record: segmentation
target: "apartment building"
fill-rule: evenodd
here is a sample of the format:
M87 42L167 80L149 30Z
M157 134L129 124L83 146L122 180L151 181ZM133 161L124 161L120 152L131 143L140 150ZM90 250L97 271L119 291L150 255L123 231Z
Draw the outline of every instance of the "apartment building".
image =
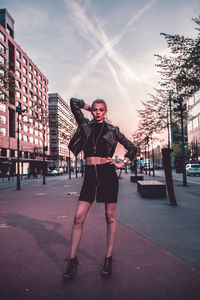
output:
M49 153L49 126L47 121L44 125L41 120L41 115L48 115L48 80L36 65L17 43L14 39L14 21L12 17L6 9L0 9L0 59L1 73L4 67L15 74L15 91L8 86L5 94L1 88L0 91L0 164L1 173L11 172L11 175L16 173L17 147L17 137L18 115L15 108L20 106L24 112L19 116L20 159L22 168L21 172L26 173L28 166L32 168L37 168L39 172L42 168L42 156L43 146L48 147L47 156Z
M200 160L200 113L200 90L193 95L193 96L188 99L187 100L187 104L189 112L189 116L188 129L188 142L190 146L191 150L191 155L194 159L199 160Z
M67 104L58 93L49 93L49 101L50 123L50 157L53 161L55 167L63 167L65 172L67 169L67 163L69 157L73 158L71 153L69 151L68 147L69 141L72 136L77 128L77 124L72 113L70 108Z

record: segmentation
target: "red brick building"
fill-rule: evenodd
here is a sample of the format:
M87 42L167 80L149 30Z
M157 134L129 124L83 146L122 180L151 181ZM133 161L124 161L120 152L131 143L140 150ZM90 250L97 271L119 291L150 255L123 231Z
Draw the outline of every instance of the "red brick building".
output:
M42 167L42 154L44 138L45 135L45 146L48 146L48 150L45 155L49 155L49 127L48 123L44 126L39 119L39 116L44 113L48 115L48 80L36 65L16 42L14 39L14 21L6 9L0 9L0 63L7 68L15 73L15 83L16 87L14 92L8 89L7 94L9 98L8 100L1 91L0 97L0 168L1 174L15 173L16 169L17 149L17 115L16 108L20 103L22 110L27 110L19 116L19 129L20 151L20 160L23 167L23 173L26 173L28 165L32 168L37 168L38 173Z

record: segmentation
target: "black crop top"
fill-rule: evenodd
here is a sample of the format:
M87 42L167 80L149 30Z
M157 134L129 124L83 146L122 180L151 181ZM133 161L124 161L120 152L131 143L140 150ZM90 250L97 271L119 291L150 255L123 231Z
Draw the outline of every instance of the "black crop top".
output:
M93 156L98 157L107 157L106 145L107 143L103 136L107 131L107 127L105 123L94 123L93 126L91 134L84 148L84 156L85 158ZM95 150L95 145L96 147L96 153Z

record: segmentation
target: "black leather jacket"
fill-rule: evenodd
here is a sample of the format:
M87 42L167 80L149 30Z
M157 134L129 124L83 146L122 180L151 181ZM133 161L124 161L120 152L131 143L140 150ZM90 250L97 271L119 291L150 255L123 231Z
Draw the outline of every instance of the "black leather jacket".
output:
M91 122L89 119L85 118L81 110L84 106L85 102L82 100L74 98L71 98L70 103L71 109L78 124L78 128L71 140L68 147L74 154L76 156L83 150L90 135L92 131L92 126L94 122L93 119ZM115 151L118 142L124 146L128 150L124 156L132 161L137 151L137 149L132 142L125 137L120 131L118 127L110 124L106 123L107 129L108 129L106 133L103 137L107 142L107 156L112 157Z

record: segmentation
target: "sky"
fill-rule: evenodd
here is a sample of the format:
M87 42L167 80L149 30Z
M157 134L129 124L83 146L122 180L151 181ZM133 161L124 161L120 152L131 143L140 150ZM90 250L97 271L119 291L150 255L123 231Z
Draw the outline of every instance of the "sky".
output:
M15 40L39 68L49 81L49 93L58 93L68 104L71 97L83 99L88 105L95 99L100 97L108 103L108 118L115 125L119 126L121 131L129 138L137 128L137 109L142 108L141 101L148 101L148 94L153 92L153 88L157 87L160 76L156 67L156 59L154 54L164 54L169 53L166 42L160 33L180 34L190 37L195 37L196 33L192 19L200 15L200 0L195 0L57 0L0 0L0 8L6 8L15 20Z

